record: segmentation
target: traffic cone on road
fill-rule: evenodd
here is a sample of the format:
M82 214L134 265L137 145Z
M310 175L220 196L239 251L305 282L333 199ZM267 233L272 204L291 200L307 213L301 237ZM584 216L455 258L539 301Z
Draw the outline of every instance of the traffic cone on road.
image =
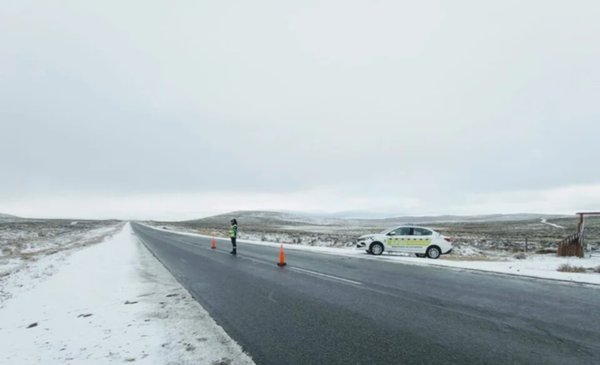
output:
M286 265L285 259L285 255L283 246L282 244L280 250L278 266L282 267Z
M216 249L216 240L213 236L211 243L211 249Z

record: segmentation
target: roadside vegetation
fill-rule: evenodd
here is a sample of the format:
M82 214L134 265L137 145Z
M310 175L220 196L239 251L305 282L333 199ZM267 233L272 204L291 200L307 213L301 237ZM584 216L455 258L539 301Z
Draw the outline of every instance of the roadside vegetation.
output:
M582 273L587 271L584 267L571 265L569 264L561 264L557 270L558 271L563 272Z
M101 220L97 221L89 220L30 219L10 218L10 219L0 219L0 257L5 259L18 257L25 258L30 258L39 254L50 254L73 245L80 245L94 243L98 241L98 237L87 237L90 239L82 239L88 232L100 229L113 227L119 224L119 221L113 220Z
M81 220L60 220L26 219L5 216L0 218L0 307L5 300L12 295L6 288L6 282L15 274L21 272L27 272L26 268L33 265L41 259L50 256L57 257L72 250L101 242L108 236L117 232L122 226L122 222L114 220L95 221ZM55 267L54 263L43 267L38 267L26 280L19 283L20 287L31 284L31 278L51 275Z

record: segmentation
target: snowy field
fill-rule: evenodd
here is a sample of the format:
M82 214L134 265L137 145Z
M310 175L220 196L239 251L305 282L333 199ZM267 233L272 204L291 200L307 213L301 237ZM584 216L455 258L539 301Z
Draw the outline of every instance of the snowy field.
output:
M0 221L0 247L2 254L0 258L0 308L5 300L20 291L28 289L39 279L52 275L72 251L100 242L119 231L123 224L116 221L86 221L36 220L12 219ZM53 256L53 259L40 261L40 259ZM7 290L10 286L11 290Z
M595 251L590 258L558 257L554 254L513 254L506 252L502 252L491 255L470 247L461 247L451 255L444 255L439 259L435 260L423 258L419 258L409 254L393 254L385 253L379 257L368 254L363 250L353 248L319 247L291 244L284 244L285 250L304 250L328 254L350 256L365 259L415 265L440 267L452 269L481 271L498 274L512 275L535 278L557 280L569 283L600 285L600 261L600 252ZM564 264L584 268L586 272L579 273L558 271L559 267ZM241 243L279 247L281 243L249 240L240 239ZM204 235L181 231L180 234L204 237L212 237ZM160 228L152 227L156 229L173 232L177 227ZM242 253L243 246L238 244ZM224 243L229 240L219 239Z
M120 232L100 243L78 250L44 256L8 276L2 283L2 290L9 293L0 307L0 342L2 346L0 364L103 364L120 363L161 364L203 364L216 365L254 363L240 348L210 317L207 313L137 239L127 223Z

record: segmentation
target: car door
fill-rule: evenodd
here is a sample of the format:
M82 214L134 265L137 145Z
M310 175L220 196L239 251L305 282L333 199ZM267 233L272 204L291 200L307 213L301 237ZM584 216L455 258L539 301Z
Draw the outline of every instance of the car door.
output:
M409 251L415 253L425 253L428 247L431 243L433 236L433 232L429 229L418 227L414 227L412 230L412 234L409 241L410 243Z
M387 250L392 251L405 251L406 247L407 237L409 237L411 233L411 227L400 227L390 231L387 235L386 242Z

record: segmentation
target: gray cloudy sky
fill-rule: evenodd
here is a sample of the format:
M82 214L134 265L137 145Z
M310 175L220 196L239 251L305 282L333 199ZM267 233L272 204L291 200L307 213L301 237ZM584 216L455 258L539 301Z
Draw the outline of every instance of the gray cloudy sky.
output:
M465 214L520 212L570 213L600 207L600 102L600 3L596 1L347 1L16 1L0 0L0 212L26 216L184 219L239 209L279 209L327 212L368 211L386 215Z

